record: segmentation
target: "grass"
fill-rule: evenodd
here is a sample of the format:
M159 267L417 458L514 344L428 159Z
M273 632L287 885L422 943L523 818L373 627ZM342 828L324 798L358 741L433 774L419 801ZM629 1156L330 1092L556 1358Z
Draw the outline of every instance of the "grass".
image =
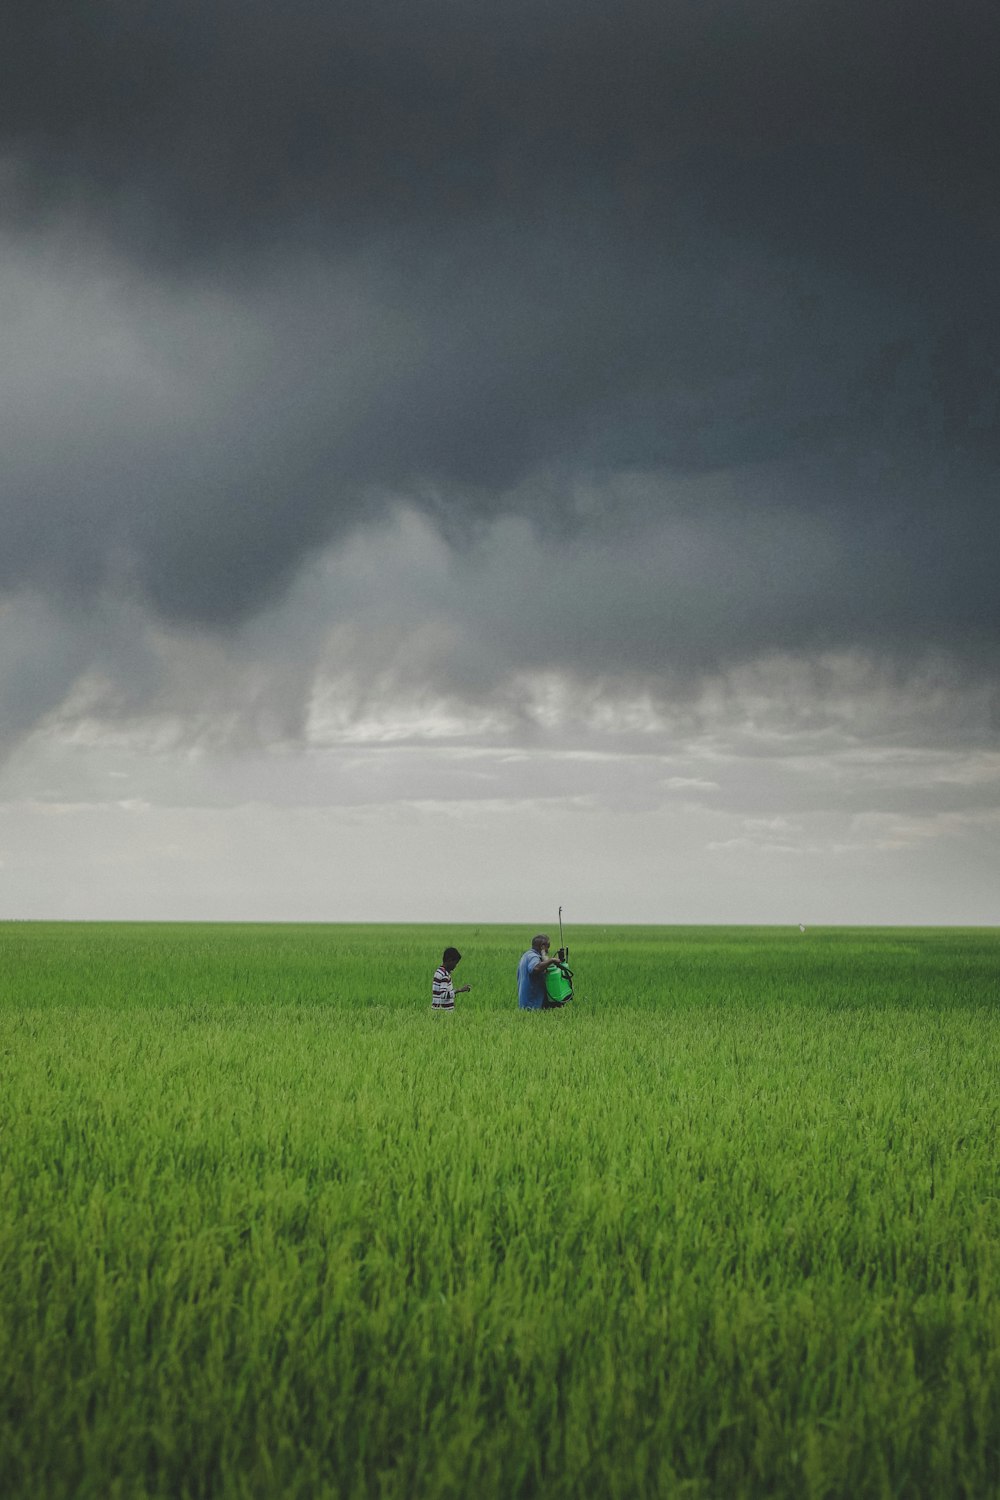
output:
M572 933L578 998L562 1013L518 1014L512 972L528 934L515 928L7 925L0 928L0 1493L13 1497L532 1497L988 1497L1000 1494L1000 933L970 931L593 928ZM429 1013L430 973L450 941L467 953L458 980L474 986L452 1015Z

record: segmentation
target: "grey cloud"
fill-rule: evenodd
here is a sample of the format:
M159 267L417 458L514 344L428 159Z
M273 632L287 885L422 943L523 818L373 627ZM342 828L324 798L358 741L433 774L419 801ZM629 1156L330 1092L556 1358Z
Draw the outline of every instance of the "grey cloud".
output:
M0 606L0 750L29 731L49 711L62 703L80 673L89 665L90 655L86 645L76 638L37 601L32 601L27 608L16 608L11 600Z
M38 593L26 592L0 600L0 756L7 753L41 723L53 717L75 718L84 707L78 691L84 682L100 697L108 723L146 710L165 682L162 661L146 634L144 622L111 598L86 611L55 607Z
M663 742L675 753L690 740L721 756L783 758L858 745L902 745L928 752L995 748L1000 721L1000 695L988 666L911 633L903 651L886 652L883 605L866 621L856 605L849 625L869 638L867 649L835 647L845 540L817 534L807 518L791 512L774 532L758 518L730 514L726 526L701 525L690 495L688 516L665 523L656 511L622 533L577 536L571 544L541 544L525 520L497 522L460 555L447 548L435 526L409 510L316 558L279 602L223 635L160 626L142 611L105 605L100 630L49 624L47 650L66 705L50 722L76 737L87 723L96 741L113 743L119 728L127 743L252 751L266 745L490 744L494 747L598 745L610 753L633 754Z
M330 225L343 237L367 224L458 215L491 200L538 210L541 188L567 182L583 191L606 180L646 216L665 163L708 149L759 155L797 144L881 150L939 168L938 178L987 179L997 162L992 61L999 33L994 8L972 0L946 14L928 0L900 9L888 0L846 4L822 0L759 7L750 0L704 5L629 0L612 14L595 3L450 4L443 0L322 6L294 0L277 10L267 3L171 4L125 12L111 4L17 2L5 9L6 51L21 62L5 92L2 129L13 150L38 171L25 196L77 192L112 206L135 226L158 207L177 238L219 236L232 226L285 227L290 216Z
M0 109L5 223L0 588L34 587L70 608L102 610L113 596L183 628L250 637L325 545L380 530L399 502L433 516L460 560L447 610L424 598L428 574L372 567L364 598L341 576L340 645L361 668L402 660L434 690L497 692L513 668L685 680L770 651L879 650L911 663L935 645L987 676L995 672L998 414L996 9L860 4L704 5L444 5L169 4L156 9L45 3L7 7L7 53L20 62ZM275 722L297 735L318 642L312 636ZM421 602L441 634L412 629Z
M438 514L452 542L470 539L493 514L522 514L553 536L562 528L610 537L603 593L621 583L620 617L629 615L632 589L616 562L614 532L647 528L651 512L700 534L706 572L685 577L701 612L716 613L719 637L706 648L745 643L743 628L727 631L729 554L739 565L740 587L763 594L760 617L776 621L784 594L784 630L752 644L785 645L798 619L804 641L865 639L874 631L994 638L996 621L988 559L998 539L991 470L980 457L934 444L930 397L915 395L900 437L870 417L863 376L893 324L861 299L850 309L848 334L835 327L843 296L824 313L824 358L815 359L816 320L800 328L762 272L753 313L765 363L747 365L747 320L731 337L728 316L739 308L736 268L706 356L699 344L706 316L693 263L665 289L645 280L677 338L655 368L654 339L632 308L626 358L615 347L622 326L600 307L589 325L574 317L575 298L591 270L574 271L570 247L536 244L510 251L529 266L523 285L482 286L483 273L438 272L414 305L376 270L299 267L293 292L274 279L257 287L257 300L195 285L163 291L98 254L52 255L41 270L11 258L2 276L17 307L3 416L4 579L92 597L108 586L147 597L167 618L219 625L250 615L283 589L311 550L385 515L395 494ZM548 289L533 325L527 289L540 283ZM648 481L622 477L651 458L660 467ZM755 583L742 556L748 538L759 568ZM823 609L806 596L824 570ZM788 537L812 548L810 558L790 557ZM605 637L612 654L627 641L612 628Z

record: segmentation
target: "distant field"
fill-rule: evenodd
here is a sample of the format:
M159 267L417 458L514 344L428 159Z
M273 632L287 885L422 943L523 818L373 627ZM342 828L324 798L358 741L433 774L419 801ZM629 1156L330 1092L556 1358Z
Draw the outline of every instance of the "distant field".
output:
M578 997L564 1012L518 1014L512 972L531 928L0 924L0 1492L4 1497L460 1500L530 1497L809 1497L996 1497L1000 1490L1000 931L601 928L571 931ZM467 954L456 980L475 986L453 1015L430 1013L428 987L443 946L453 942Z

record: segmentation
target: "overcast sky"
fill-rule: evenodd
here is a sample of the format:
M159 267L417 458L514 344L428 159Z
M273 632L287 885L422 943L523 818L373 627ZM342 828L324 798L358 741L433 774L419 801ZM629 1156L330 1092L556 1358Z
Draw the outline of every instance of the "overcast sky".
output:
M997 923L1000 912L1000 278L1000 11L992 0L621 0L214 1L10 0L0 23L7 74L0 115L0 917L515 920L551 926L558 903L578 921Z

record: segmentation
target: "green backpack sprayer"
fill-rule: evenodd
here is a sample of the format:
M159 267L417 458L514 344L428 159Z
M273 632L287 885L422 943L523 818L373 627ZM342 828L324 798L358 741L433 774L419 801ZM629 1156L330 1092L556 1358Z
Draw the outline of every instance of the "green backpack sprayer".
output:
M559 911L560 946L558 952L557 959L551 962L545 973L546 1004L550 1007L561 1007L573 998L573 973L568 964L568 948L564 945L562 915L562 906Z

